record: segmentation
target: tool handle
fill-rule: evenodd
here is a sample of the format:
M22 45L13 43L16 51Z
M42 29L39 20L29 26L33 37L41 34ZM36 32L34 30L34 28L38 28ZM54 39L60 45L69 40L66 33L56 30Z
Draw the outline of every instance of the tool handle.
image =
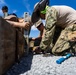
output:
M64 56L57 60L56 61L57 64L60 64L67 59L72 56L70 53L68 54L65 56Z

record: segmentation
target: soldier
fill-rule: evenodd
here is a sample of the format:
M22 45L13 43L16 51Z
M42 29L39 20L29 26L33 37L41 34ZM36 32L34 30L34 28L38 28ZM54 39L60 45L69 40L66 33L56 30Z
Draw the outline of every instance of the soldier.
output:
M24 28L24 29L29 30L29 29L34 24L31 22L31 17L28 18L29 19L29 22L24 22L24 19L18 19L16 16L13 15L11 15L4 18L9 23L14 27ZM34 25L35 25L36 28L40 31L40 35L37 38L32 38L32 40L41 39L43 34L44 26L40 18ZM18 20L18 22L16 22L16 20ZM15 22L14 22L15 21Z
M4 13L4 18L7 16L12 15L16 16L16 17L18 16L14 13L9 14L8 11L8 7L7 6L3 6L2 9L3 15Z
M8 16L8 7L7 6L3 6L2 9L2 11L4 15L5 16L3 17Z
M8 7L7 6L3 6L2 9L2 11L3 13L8 12Z
M55 6L51 6L51 7L46 5L45 3L46 6L43 6L44 9L41 8L42 4L39 2L40 3L36 3L34 10L32 14L32 18L31 18L33 23L37 22L37 20L41 18L41 19L45 19L46 20L45 31L44 31L42 39L39 47L37 49L36 47L36 51L35 49L36 53L40 53L41 52L46 53L49 48L50 48L51 52L55 55L64 55L64 54L69 52L74 53L76 52L76 10L75 10L72 8L68 6L63 5ZM60 34L60 35L55 44L53 44L54 36L56 28L56 26L58 26L62 28L63 29Z

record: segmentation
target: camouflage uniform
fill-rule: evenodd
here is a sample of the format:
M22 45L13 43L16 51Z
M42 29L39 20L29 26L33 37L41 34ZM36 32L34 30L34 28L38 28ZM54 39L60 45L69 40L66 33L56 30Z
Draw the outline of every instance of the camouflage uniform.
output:
M46 11L46 21L45 32L44 37L43 37L41 42L40 47L42 50L48 50L51 45L52 51L52 53L56 55L62 55L66 53L64 52L74 52L75 54L76 48L76 43L74 42L69 41L68 38L67 34L71 32L76 31L76 24L71 25L67 27L63 30L62 31L60 35L55 44L56 45L53 45L54 35L56 28L57 16L57 12L55 8L51 7L52 8L48 7Z

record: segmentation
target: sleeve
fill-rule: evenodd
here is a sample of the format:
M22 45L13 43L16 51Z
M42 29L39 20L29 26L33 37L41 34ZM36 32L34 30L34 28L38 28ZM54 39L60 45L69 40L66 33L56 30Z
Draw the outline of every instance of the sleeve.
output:
M45 28L45 32L43 36L44 36L41 41L40 46L41 49L44 50L48 49L50 45L51 44L52 44L54 32L55 30L55 24L57 21L57 13L56 9L52 7L48 7L46 10L46 15L45 19L46 21Z
M36 29L42 22L42 20L40 18L35 24Z

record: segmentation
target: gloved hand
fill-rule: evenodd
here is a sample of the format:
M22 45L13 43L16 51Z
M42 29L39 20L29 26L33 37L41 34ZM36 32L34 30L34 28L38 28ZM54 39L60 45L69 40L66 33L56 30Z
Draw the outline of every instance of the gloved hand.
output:
M35 54L38 54L43 53L44 55L44 50L42 50L39 46L37 47L33 50Z

